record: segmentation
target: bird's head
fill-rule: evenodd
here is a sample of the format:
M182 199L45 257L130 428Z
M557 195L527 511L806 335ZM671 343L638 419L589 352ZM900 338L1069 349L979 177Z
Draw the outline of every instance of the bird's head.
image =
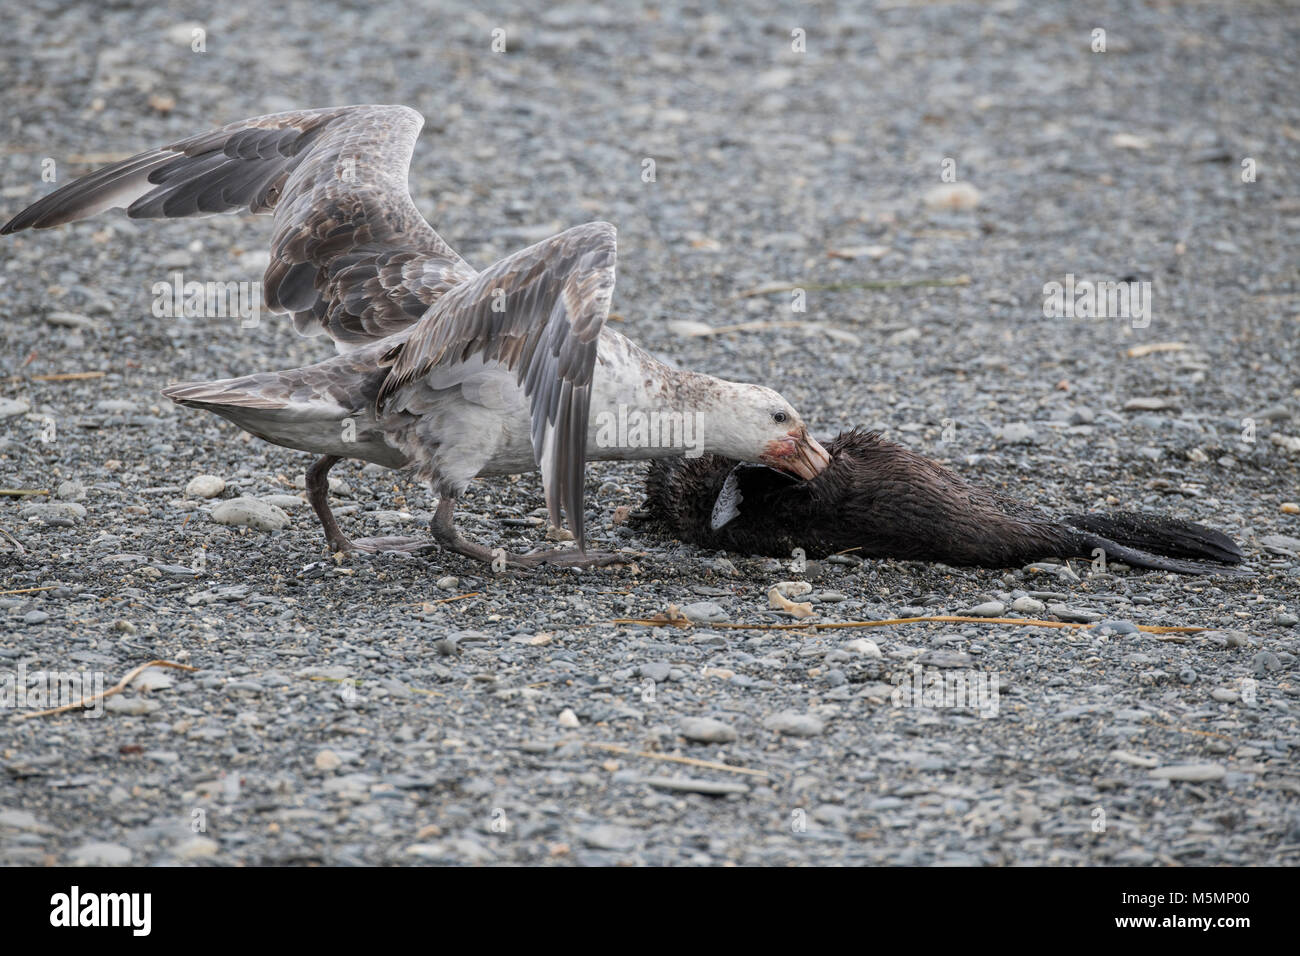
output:
M732 459L759 463L805 480L816 477L830 464L830 455L809 433L801 417L781 395L771 389L755 385L736 385L734 395L724 405L719 415L720 441L715 444L706 440L710 450Z

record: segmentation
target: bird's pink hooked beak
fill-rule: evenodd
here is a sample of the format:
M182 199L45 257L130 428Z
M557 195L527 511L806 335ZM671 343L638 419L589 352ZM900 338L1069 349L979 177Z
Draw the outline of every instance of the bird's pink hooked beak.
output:
M813 479L828 466L831 460L829 453L814 439L807 432L805 428L801 428L782 438L768 442L759 460L768 467L791 474L805 480Z

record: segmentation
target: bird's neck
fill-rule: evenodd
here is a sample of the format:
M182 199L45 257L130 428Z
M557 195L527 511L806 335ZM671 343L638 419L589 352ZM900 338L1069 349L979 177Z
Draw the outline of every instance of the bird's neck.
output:
M671 368L619 334L608 329L602 334L591 403L587 449L587 459L645 459L686 456L695 457L711 450L710 435L716 435L721 418L726 412L728 391L733 384L701 373Z

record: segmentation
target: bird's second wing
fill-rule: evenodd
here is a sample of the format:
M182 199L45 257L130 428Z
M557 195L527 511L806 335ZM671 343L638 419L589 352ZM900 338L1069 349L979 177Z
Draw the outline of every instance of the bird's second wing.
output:
M343 349L376 340L412 325L442 293L475 273L419 214L407 186L409 161L424 120L417 111L401 106L367 105L281 113L244 120L146 152L88 174L43 197L0 227L0 235L31 228L41 229L83 219L110 208L125 208L131 218L180 218L243 211L274 214L271 261L263 278L263 301L270 310L294 312L295 327L305 335L328 333Z
M585 548L583 484L590 400L598 339L608 315L615 280L616 232L612 224L597 222L575 227L504 259L443 296L407 339L384 357L392 364L376 401L381 408L389 395L438 367L477 355L513 370L530 401L533 452L541 472L552 522L559 527L561 505L580 548Z

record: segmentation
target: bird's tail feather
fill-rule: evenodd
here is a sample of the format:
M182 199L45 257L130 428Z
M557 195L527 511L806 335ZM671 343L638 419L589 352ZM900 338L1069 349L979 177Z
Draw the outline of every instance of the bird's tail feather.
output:
M351 353L315 365L291 370L262 373L217 381L174 384L163 389L161 394L182 405L204 409L230 421L249 433L272 443L301 450L375 462L390 467L402 467L406 457L386 443L374 417L371 400L381 375Z

